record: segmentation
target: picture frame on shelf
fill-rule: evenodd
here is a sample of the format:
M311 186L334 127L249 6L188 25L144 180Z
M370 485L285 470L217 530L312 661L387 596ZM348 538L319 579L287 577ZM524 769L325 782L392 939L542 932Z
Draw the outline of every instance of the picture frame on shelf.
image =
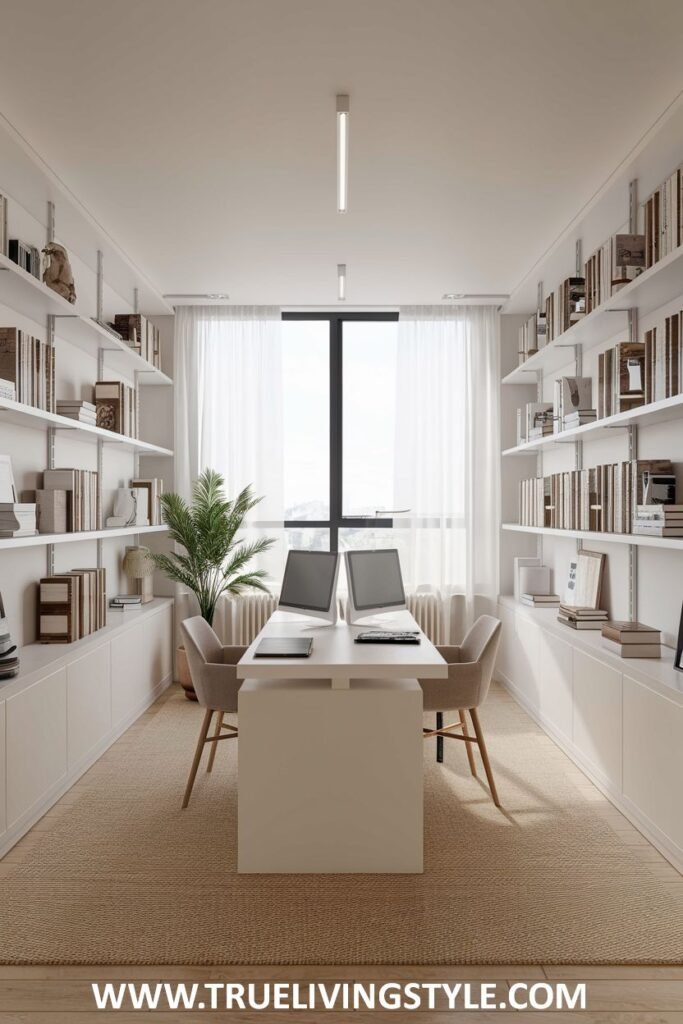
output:
M600 603L606 555L602 553L582 550L570 561L564 597L564 604L587 608L599 609Z

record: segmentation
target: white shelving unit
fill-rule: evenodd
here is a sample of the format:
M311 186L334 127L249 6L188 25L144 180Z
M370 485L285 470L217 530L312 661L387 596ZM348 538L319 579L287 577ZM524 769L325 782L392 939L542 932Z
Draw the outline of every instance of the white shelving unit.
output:
M9 538L0 538L0 550L4 550L17 548L50 545L135 536L166 532L168 528L164 525L156 525L143 527L139 526L120 528L104 528L100 530L72 532L60 534L38 534L30 536Z
M664 538L622 533L557 529L545 527L524 526L513 523L502 523L502 530L532 534L598 542L626 544L635 546L654 547L683 551L683 538Z

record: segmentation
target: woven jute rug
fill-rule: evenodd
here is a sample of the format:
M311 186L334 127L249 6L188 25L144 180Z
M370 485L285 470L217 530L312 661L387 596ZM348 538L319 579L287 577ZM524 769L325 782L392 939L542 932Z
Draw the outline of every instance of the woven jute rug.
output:
M683 886L668 884L609 825L575 767L506 694L496 688L481 714L505 812L495 809L484 785L470 776L461 744L446 744L446 764L435 764L433 740L425 748L425 873L420 876L238 876L236 872L236 744L219 747L213 776L200 772L189 809L181 812L180 803L202 713L174 690L164 697L97 763L47 818L20 844L16 864L11 856L0 881L0 962L16 964L528 964L683 963Z

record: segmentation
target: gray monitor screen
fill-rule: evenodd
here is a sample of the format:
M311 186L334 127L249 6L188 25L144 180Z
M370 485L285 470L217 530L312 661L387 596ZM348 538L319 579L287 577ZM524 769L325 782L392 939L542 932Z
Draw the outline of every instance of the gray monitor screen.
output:
M293 551L288 553L279 602L280 605L307 610L324 612L329 610L332 604L334 584L338 557L337 553L325 552Z
M402 606L406 603L398 552L395 548L385 550L357 551L347 553L349 580L354 606L358 611Z

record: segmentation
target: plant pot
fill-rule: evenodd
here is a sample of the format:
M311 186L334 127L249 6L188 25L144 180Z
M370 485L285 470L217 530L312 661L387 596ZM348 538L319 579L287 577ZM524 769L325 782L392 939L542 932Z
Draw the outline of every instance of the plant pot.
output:
M189 666L185 649L182 645L176 649L176 658L177 674L178 680L185 691L185 695L188 700L196 702L198 698L193 688Z

